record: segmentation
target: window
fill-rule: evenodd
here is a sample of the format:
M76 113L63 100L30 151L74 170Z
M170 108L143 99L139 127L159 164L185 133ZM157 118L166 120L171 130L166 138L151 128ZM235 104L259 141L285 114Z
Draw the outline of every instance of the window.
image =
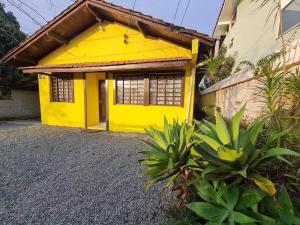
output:
M176 105L178 106L183 104L183 84L182 73L161 73L163 74L157 73L153 73L151 74L150 75L150 105Z
M283 32L285 32L287 31L296 25L300 23L300 0L292 0L288 5L284 7L282 12L283 20Z
M129 74L120 74L116 75L115 96L114 104L125 104L148 105L156 105L183 106L184 81L184 77L182 72L162 72L158 73L152 72L151 73Z
M144 78L143 74L132 74L128 75L117 75L116 78L116 100L117 104L133 104L140 105L144 104Z
M54 102L73 102L74 100L73 80L73 76L71 75L62 75L64 76L59 76L51 77L51 100Z

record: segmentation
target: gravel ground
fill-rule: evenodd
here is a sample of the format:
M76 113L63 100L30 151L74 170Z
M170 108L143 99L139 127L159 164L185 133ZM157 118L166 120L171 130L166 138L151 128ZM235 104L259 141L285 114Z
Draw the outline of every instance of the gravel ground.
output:
M144 189L144 180L137 175L142 171L137 163L140 156L138 152L143 150L143 146L139 141L145 135L102 132L98 133L88 133L79 129L43 126L35 122L25 121L0 122L0 224L97 224L101 225L142 224L163 224L163 212L169 198L168 193L162 193L160 187L155 187L147 193Z

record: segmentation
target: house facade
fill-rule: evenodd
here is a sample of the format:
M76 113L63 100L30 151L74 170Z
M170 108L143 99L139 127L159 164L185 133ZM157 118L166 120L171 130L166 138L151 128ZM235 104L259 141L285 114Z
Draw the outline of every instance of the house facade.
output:
M235 65L238 66L240 62L246 60L255 63L260 59L265 56L280 50L282 45L280 35L280 17L276 8L276 1L268 1L266 5L260 8L260 3L264 1L241 0L224 0L213 34L213 36L218 40L216 44L217 49L221 46L226 46L228 54L235 56L236 61ZM282 19L284 38L290 48L296 48L295 44L300 44L295 42L300 39L300 33L299 29L300 25L300 0L281 0Z
M217 39L215 47L215 55L222 46L227 48L227 54L235 57L235 65L232 72L229 77L206 89L201 92L200 102L202 107L210 108L215 107L220 111L225 118L229 119L244 105L246 105L246 111L243 119L245 123L249 123L262 114L264 106L258 94L259 83L254 77L253 73L250 68L245 67L241 67L242 71L234 72L237 67L243 61L249 61L255 64L262 58L273 53L279 52L282 48L280 32L280 17L278 13L278 6L276 9L276 1L267 1L263 8L259 5L264 1L242 0L224 0L213 34L213 37ZM281 0L282 24L284 40L286 47L286 63L290 69L294 71L300 64L300 0ZM282 66L284 60L282 56L276 61L277 65Z
M39 92L42 124L128 132L143 132L146 127L153 126L159 128L163 128L163 116L181 121L193 119L195 87L197 73L196 64L214 47L214 40L206 35L167 23L163 21L103 1L93 0L79 0L6 55L1 61L18 66L24 73L37 74L39 81Z

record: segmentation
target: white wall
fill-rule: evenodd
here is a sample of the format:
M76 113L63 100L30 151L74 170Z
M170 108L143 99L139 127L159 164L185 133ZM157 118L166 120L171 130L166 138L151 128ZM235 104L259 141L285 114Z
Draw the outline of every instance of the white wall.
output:
M37 91L12 90L11 95L11 100L0 100L0 119L13 118L39 117L40 115L39 97Z
M279 27L279 18L275 19L275 13L268 19L270 11L274 6L274 1L269 1L265 7L259 9L259 4L254 1L248 0L242 0L237 7L237 12L236 21L233 27L229 31L223 43L224 46L227 46L228 54L235 55L236 57L236 67L242 60L248 60L255 64L260 59L265 56L281 49L281 40L278 35ZM297 26L284 34L285 40L289 40L291 36L295 33ZM294 38L295 40L300 38L300 32L299 29Z
M244 105L246 105L246 110L243 116L242 120L244 124L248 124L261 115L266 108L266 105L262 101L263 99L258 95L259 89L258 89L261 84L253 75L250 69L248 70L239 72L200 92L201 96L200 101L201 108L206 107L210 108L215 107L218 109L225 119L230 120L234 115ZM299 65L290 68L290 71L295 72L296 68L300 69Z

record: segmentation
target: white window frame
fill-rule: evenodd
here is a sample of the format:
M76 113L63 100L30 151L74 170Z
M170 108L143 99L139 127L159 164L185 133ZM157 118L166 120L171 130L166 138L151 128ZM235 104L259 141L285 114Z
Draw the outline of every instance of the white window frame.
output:
M286 8L294 1L296 0L281 0L281 11L282 11ZM288 33L296 27L300 25L300 21L293 26L287 30L283 32L283 36L284 35L287 33ZM278 33L277 37L280 37L280 23L278 23L278 30L277 35ZM281 18L280 19L281 21Z

